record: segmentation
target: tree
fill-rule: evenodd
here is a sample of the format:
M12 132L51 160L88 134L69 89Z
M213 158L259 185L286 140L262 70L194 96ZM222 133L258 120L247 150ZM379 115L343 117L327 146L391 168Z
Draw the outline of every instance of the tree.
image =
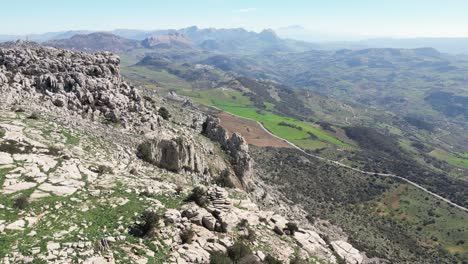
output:
M187 199L187 201L192 201L196 203L198 205L202 207L204 207L208 202L208 200L206 196L206 191L203 187L197 186L192 191L190 195Z
M242 258L250 254L251 254L251 252L250 248L246 245L242 243L237 241L232 246L228 248L227 253L229 257L234 263L238 263Z
M160 109L159 107L158 113L164 120L168 120L171 116L169 112L165 107L161 107Z

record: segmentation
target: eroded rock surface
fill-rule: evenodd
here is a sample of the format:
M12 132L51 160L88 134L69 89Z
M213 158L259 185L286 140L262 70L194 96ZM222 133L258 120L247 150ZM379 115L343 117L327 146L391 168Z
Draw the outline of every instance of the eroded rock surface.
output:
M253 161L249 153L248 145L244 138L240 134L234 133L230 138L226 129L221 126L219 119L209 116L203 125L202 133L209 138L214 141L219 143L223 149L224 149L229 153L232 158L231 163L236 174L236 175L243 184L244 186L248 186L251 180L252 174L252 163Z

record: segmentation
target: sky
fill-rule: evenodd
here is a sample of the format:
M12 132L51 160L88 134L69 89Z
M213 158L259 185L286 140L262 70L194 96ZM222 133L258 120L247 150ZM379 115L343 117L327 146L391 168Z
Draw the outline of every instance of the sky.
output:
M2 2L1 13L0 34L26 34L74 30L110 30L119 28L134 29L156 29L179 28L195 25L201 27L232 28L243 27L250 30L259 31L265 28L275 29L292 25L299 25L313 32L336 34L381 37L468 37L468 0L286 0L164 0L7 0Z

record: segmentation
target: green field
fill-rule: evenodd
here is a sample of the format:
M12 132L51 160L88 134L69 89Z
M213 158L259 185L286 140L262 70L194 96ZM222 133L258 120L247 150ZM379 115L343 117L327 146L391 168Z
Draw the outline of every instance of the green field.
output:
M441 149L436 149L431 152L430 151L430 155L438 159L443 160L450 164L455 166L464 168L468 168L468 153L455 153L455 154L445 151Z
M232 90L212 90L192 92L180 92L183 94L191 97L196 101L202 104L216 107L222 110L233 114L239 116L255 120L263 124L269 131L278 136L294 143L301 147L308 149L315 149L325 147L327 142L328 143L343 147L348 145L347 144L333 137L309 123L300 121L293 118L281 116L268 111L259 110L253 106L253 104L248 97L244 96L240 92ZM297 128L279 125L280 121L297 127ZM313 134L317 139L313 139L309 133ZM267 109L273 107L267 105Z

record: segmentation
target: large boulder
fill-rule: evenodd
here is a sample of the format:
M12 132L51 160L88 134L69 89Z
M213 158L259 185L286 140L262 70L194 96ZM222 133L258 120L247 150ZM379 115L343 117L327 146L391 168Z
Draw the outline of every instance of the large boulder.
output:
M357 249L356 249L350 244L344 241L340 240L336 241L331 242L331 245L334 251L343 259L344 259L347 264L359 264L363 262L363 257Z
M147 139L138 146L137 155L142 159L159 167L175 172L179 172L183 170L198 173L208 173L208 171L202 148L191 138L187 136L177 136L160 131L153 134L147 135Z

